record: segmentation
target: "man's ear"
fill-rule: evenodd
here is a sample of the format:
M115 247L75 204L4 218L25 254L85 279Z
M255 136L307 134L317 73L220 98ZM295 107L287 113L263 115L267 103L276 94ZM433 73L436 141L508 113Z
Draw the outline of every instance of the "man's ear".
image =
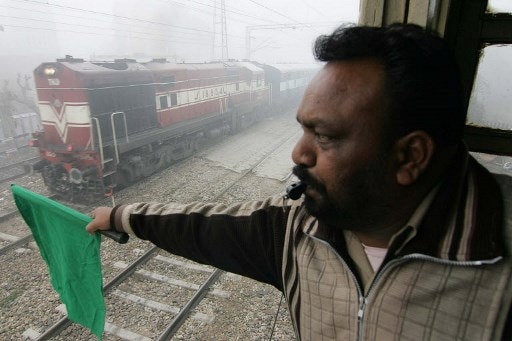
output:
M425 170L430 163L433 154L435 149L435 144L430 135L423 131L414 131L399 139L394 146L394 150L397 162L396 179L398 184L406 186L415 183L420 176Z

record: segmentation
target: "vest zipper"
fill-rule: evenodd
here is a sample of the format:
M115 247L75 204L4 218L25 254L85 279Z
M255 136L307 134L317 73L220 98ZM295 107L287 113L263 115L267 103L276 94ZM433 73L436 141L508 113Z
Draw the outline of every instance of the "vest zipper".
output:
M363 321L365 310L365 309L367 302L367 298L366 296L363 296L359 297L359 307L357 316L358 324L357 336L358 340L362 340Z

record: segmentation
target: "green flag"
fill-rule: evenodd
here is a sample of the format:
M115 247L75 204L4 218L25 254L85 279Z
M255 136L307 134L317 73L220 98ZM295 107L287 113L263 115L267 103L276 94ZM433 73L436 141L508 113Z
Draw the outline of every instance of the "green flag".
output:
M88 216L38 194L16 185L11 186L16 205L23 218L30 228L42 257L48 265L52 287L58 292L60 299L66 306L69 319L88 328L101 340L104 328L106 309L104 304L100 251L101 238L99 234L92 236L86 232L85 227L92 219Z

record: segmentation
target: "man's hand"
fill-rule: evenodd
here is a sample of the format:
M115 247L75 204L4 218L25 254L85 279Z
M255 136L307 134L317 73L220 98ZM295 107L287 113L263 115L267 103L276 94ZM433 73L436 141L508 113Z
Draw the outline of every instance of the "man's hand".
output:
M109 207L98 207L92 211L91 216L94 219L86 227L87 232L92 234L98 230L108 230L114 227L110 227L110 215L113 208Z

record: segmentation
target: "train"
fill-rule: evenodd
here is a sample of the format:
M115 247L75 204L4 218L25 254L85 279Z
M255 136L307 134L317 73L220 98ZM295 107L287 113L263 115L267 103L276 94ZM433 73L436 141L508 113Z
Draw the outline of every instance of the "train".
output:
M310 79L319 68L318 64L266 64L244 61L231 61L204 63L171 63L162 58L140 63L132 59L119 59L108 62L87 61L67 56L54 62L44 62L33 71L42 129L33 133L29 145L38 148L40 160L33 165L34 170L40 172L50 191L69 201L84 201L110 195L115 187L124 187L193 154L209 140L240 131L268 113L285 111L287 107L297 103Z

